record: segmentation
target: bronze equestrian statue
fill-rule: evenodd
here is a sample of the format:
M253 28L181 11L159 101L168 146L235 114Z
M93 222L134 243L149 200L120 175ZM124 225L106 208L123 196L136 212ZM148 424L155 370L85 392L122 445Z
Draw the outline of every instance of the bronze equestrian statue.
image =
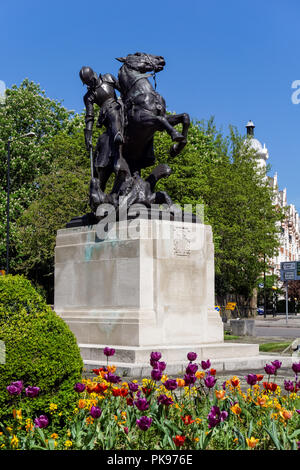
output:
M123 64L119 71L117 80L112 74L98 75L89 67L82 67L80 74L81 81L89 87L84 99L86 108L85 127L85 140L88 151L92 150L92 132L94 121L94 103L100 107L100 112L97 127L105 126L106 130L99 138L95 150L90 188L90 206L95 215L98 206L104 203L111 203L117 208L122 197L126 197L128 207L135 203L141 203L148 207L152 204L166 204L172 207L172 201L166 192L155 192L155 185L159 179L170 175L171 170L167 165L159 164L145 181L141 177L141 170L153 165L155 161L153 142L155 131L166 131L174 142L170 149L170 155L175 156L180 153L186 144L190 120L189 115L185 113L168 115L166 111L166 104L164 98L156 92L149 80L150 76L162 70L165 65L164 57L139 52L116 59ZM110 194L105 194L105 189L108 179L114 171L115 181ZM183 125L181 134L174 128L177 124ZM116 90L120 93L120 98L116 97Z

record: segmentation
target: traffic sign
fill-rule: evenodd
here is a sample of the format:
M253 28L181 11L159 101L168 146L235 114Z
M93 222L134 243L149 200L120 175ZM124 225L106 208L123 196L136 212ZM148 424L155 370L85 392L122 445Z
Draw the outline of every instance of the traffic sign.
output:
M298 280L300 280L300 261L295 261L291 262L281 262L280 267L280 275L281 281Z
M288 270L288 271L293 270L297 269L296 268L296 262L281 262L281 269L285 271Z
M284 271L283 274L284 280L294 280L295 278L295 271Z
M227 310L231 310L233 311L235 309L236 305L236 303L234 302L227 302L225 309Z

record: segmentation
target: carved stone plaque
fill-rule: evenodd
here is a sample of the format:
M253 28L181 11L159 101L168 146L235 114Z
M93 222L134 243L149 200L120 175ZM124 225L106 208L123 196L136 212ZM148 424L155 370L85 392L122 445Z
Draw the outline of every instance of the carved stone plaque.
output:
M191 229L189 228L177 226L178 227L174 227L173 250L174 255L179 256L189 256L191 252Z

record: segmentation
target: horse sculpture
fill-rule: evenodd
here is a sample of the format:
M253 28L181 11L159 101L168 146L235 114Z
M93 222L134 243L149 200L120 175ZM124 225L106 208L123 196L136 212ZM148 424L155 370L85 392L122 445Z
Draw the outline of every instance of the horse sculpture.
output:
M126 129L125 134L125 143L123 147L123 155L129 166L131 172L139 171L143 168L153 165L155 161L155 157L153 149L153 136L156 131L166 131L170 136L174 143L170 150L171 156L175 156L186 146L188 129L190 124L190 119L187 113L167 115L166 110L166 104L164 98L156 92L148 79L150 76L148 72L156 73L162 70L165 64L165 60L162 56L158 56L137 52L137 53L118 58L117 60L123 63L118 75L118 82L122 100L125 108ZM180 133L173 127L178 124L182 124L182 133Z

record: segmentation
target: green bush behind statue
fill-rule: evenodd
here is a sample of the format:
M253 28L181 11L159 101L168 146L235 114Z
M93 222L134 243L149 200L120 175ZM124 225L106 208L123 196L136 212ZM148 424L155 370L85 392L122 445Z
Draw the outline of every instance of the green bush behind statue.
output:
M50 419L64 420L73 413L72 405L76 396L73 385L80 380L83 364L75 337L63 320L48 306L43 298L25 277L8 275L9 276L0 276L0 340L5 344L5 363L0 365L0 421L12 419L12 410L22 408L26 416L26 409L31 414L47 414ZM22 380L25 388L20 396L11 396L6 388L11 382ZM37 397L31 398L25 396L25 389L29 386L37 386L41 388ZM49 406L51 402L57 405L57 410L51 414Z

